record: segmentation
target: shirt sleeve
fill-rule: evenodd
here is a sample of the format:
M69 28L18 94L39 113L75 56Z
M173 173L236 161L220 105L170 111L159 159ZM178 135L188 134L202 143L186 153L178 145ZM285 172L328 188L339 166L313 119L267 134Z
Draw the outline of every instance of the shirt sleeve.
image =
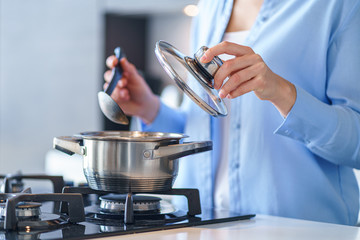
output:
M157 131L162 132L183 133L186 121L186 116L182 111L175 109L171 108L162 102L161 101L159 111L156 117L152 123L147 125L141 121L141 125L142 131L148 131L152 132Z
M297 92L297 98L295 104L286 118L275 133L280 134L301 141L315 154L333 163L338 164L346 165L351 167L360 168L360 43L360 28L358 24L360 21L359 1L352 9L341 27L330 40L328 52L327 75L328 76L326 93L329 99L330 104L322 102L298 86L296 86Z

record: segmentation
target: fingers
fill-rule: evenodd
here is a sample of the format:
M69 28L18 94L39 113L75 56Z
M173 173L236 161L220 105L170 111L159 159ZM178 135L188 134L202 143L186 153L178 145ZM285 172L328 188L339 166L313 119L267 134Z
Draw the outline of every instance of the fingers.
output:
M254 53L252 49L249 47L225 41L218 44L213 47L208 49L200 60L201 62L206 63L211 61L215 56L223 54L227 54L236 56L240 56L252 53Z
M123 74L127 76L129 76L137 73L136 67L132 64L125 58L122 58L120 61L121 66L123 70Z
M123 71L123 76L127 78L128 78L132 75L137 74L137 71L135 66L129 62L126 58L122 58L120 61L121 67ZM106 60L106 64L108 68L113 69L118 63L118 59L113 55L111 56L109 56ZM111 70L109 70L104 73L104 79L109 82L110 80L111 82L112 74Z
M136 70L135 66L132 64L128 62L126 58L122 58L120 62L121 65L123 69L123 75L122 79L120 79L117 85L122 88L126 87L128 83L128 79ZM106 61L106 65L109 67L114 67L118 62L117 58L114 56L109 56ZM111 70L107 70L104 74L104 79L106 82L110 82L112 79L113 75L113 71Z
M227 96L230 99L232 99L245 94L252 91L255 87L256 83L254 82L256 81L255 79L251 79L241 84L234 90L230 92Z
M128 83L128 80L124 74L122 78L118 81L117 86L121 87L122 88L126 87ZM112 79L113 74L111 70L109 70L104 73L104 79L108 84Z
M254 64L260 60L258 55L254 54L250 55L247 55L239 57L234 58L226 61L224 63L219 69L216 73L214 77L214 88L219 90L222 85L224 80L229 76L233 75L235 72L240 71Z
M122 67L124 71L128 71L132 72L136 69L134 65L128 62L129 61L125 58L122 58L120 61L121 67ZM106 59L106 66L111 69L115 67L118 63L118 59L113 54Z
M116 91L113 91L113 93L111 95L113 99L117 102L122 102L131 100L130 99L130 94L128 89L124 88L120 88Z
M111 70L107 70L104 74L104 79L106 82L110 82L112 78L113 74Z
M131 100L130 99L130 94L128 89L119 87L119 85L118 84L114 90L111 95L113 99L117 102L122 102ZM106 83L103 86L105 90L108 86L108 83Z
M118 62L118 60L115 55L113 55L109 56L106 60L106 64L108 68L112 69Z
M248 67L231 75L227 82L223 85L219 93L220 98L225 98L228 94L232 95L230 93L234 92L235 90L241 88L242 84L246 82L252 82L253 78L258 75L259 69L259 65L261 64L256 64ZM255 85L253 89L249 89L241 90L247 92L249 91L256 90ZM244 85L248 87L248 84Z
M123 70L122 78L117 83L116 87L112 93L111 96L115 101L119 103L127 101L131 100L130 99L130 93L128 87L129 79L131 80L134 75L138 73L134 65L128 62L126 58L122 58L120 61L121 66ZM114 69L113 69L118 63L118 59L114 56L109 56L106 60L106 64L111 70L107 70L104 74L105 83L103 86L105 91L113 77L114 72L113 74Z

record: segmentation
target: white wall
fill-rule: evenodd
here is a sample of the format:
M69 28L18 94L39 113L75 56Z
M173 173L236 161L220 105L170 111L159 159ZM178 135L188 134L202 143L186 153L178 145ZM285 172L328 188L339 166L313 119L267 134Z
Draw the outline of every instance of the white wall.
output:
M156 41L163 40L171 44L188 56L190 53L190 48L189 44L190 38L190 34L191 18L179 12L178 14L166 14L156 15L152 16L149 25L148 33L149 39L149 44L147 56L148 57L147 62L146 71L155 75L156 76L160 76L166 81L172 83L173 81L168 76L162 68L159 63L154 52Z
M1 0L0 4L0 173L12 173L19 169L23 172L32 173L43 172L45 153L52 148L52 140L54 136L68 135L87 130L98 130L100 126L100 115L97 102L97 93L101 86L103 60L101 38L102 33L101 26L102 22L100 1L92 0L51 0Z
M186 4L198 2L195 0L180 0L175 4L170 0L157 0L150 5L147 0L126 1L108 0L0 0L0 174L11 173L20 170L24 173L37 173L44 172L44 162L47 152L52 149L52 140L54 136L69 135L83 131L100 130L102 117L97 101L97 92L101 89L102 73L104 64L103 47L104 34L103 23L105 12L125 14L152 14L149 29L149 55L147 70L157 75L162 75L164 79L171 81L167 76L156 59L153 49L156 41L160 39L167 40L186 53L188 52L190 18L182 14L181 10Z

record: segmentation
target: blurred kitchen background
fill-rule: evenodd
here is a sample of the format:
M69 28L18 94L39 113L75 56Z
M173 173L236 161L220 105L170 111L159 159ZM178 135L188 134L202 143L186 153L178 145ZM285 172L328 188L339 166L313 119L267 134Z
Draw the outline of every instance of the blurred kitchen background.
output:
M63 175L65 179L80 182L86 181L82 173L81 157L75 155L71 157L52 149L53 137L73 134L85 131L114 130L127 130L127 127L113 124L104 118L99 108L97 100L97 92L102 90L106 56L111 55L115 46L121 46L125 51L129 60L143 73L155 93L162 94L164 99L168 104L176 107L181 99L181 95L161 67L154 54L155 41L164 40L169 42L189 56L189 33L192 15L196 15L198 0L76 0L0 0L0 174L14 173L20 170L24 173L42 173Z
M0 174L13 173L20 170L24 173L30 173L73 174L72 169L77 169L82 178L81 160L76 157L69 157L51 150L53 137L73 134L85 131L94 131L126 128L114 125L105 119L98 106L97 92L103 89L103 74L106 69L105 60L113 51L116 46L121 46L125 51L129 60L141 70L154 91L159 95L166 86L165 97L171 106L178 104L178 96L172 81L168 78L155 57L154 47L157 40L166 40L185 53L189 55L189 33L192 15L196 15L197 0L134 0L130 1L120 0L0 0Z

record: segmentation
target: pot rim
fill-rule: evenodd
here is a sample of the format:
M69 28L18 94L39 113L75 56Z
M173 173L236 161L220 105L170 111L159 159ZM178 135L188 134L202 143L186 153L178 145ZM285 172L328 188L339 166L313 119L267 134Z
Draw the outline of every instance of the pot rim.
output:
M188 136L184 134L178 133L155 132L132 131L89 131L73 135L76 137L79 137L83 139L89 140L120 141L143 142L152 142L167 141L176 140L178 141L183 138L187 138Z

